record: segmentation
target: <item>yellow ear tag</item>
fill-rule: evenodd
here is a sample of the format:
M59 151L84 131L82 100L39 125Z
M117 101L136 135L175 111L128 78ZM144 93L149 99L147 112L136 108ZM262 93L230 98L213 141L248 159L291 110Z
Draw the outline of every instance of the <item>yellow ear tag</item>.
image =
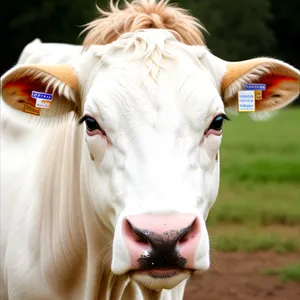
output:
M40 108L38 108L34 106L27 103L25 103L24 106L24 112L32 114L38 116L40 116Z
M255 90L255 101L263 100L262 99L262 90Z

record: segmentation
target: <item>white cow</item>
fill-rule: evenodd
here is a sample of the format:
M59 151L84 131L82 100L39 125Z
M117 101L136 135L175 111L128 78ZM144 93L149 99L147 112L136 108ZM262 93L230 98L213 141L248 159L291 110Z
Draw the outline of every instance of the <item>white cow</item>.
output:
M186 282L191 275L209 269L209 240L205 222L218 193L219 179L219 151L222 135L222 123L226 118L225 107L236 108L238 91L243 89L243 84L257 82L267 84L261 100L256 102L256 111L278 110L293 101L299 94L299 70L279 60L265 57L238 62L226 62L211 54L205 46L189 46L178 41L169 30L146 29L124 34L114 42L105 46L94 45L67 64L32 64L24 61L2 75L1 128L1 291L3 299L18 300L57 300L182 299ZM32 91L52 94L51 107L39 108L39 103L47 104L47 94L35 95Z

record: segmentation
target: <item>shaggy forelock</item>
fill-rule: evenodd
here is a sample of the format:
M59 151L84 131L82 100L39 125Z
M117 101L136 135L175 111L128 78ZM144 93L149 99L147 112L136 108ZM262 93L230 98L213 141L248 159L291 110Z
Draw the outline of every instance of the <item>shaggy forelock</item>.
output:
M92 45L103 45L111 43L124 33L129 32L134 32L141 29L167 29L177 33L176 38L187 45L205 45L205 41L203 36L202 31L206 31L202 25L195 17L191 16L187 10L170 5L168 0L135 0L130 3L126 1L124 9L120 9L118 5L113 3L113 0L110 1L110 11L105 11L97 7L100 14L99 18L87 24L82 33L88 32L82 46L86 48Z
M175 37L176 33L172 34L168 31L164 30L157 30L153 31L145 30L139 30L133 33L125 33L113 43L103 59L108 63L112 60L119 59L119 56L113 55L114 51L116 51L120 48L126 49L133 49L132 54L130 57L132 60L143 59L147 67L150 76L154 79L156 78L160 68L162 67L161 62L163 58L174 58L174 56L167 50L166 45L171 44L178 43ZM154 36L155 34L155 38L151 38Z

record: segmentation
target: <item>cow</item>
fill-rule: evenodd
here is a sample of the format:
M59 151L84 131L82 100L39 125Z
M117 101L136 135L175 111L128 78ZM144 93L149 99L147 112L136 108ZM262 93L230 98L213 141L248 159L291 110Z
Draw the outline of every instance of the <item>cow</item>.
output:
M30 51L13 67L2 75L1 114L1 274L0 283L2 299L21 300L107 300L134 299L176 300L183 299L185 286L190 277L208 270L210 263L209 237L206 226L206 220L218 194L220 166L220 149L223 123L228 120L227 109L236 110L245 84L259 83L265 87L259 100L255 100L255 114L272 112L286 106L299 96L299 70L280 60L268 57L255 58L243 61L229 62L212 54L203 43L194 19L183 10L170 6L165 2L148 0L129 3L124 11L112 6L112 11L90 24L83 50L70 57L57 55L69 45L55 45L46 57L35 58L34 46L44 50L42 43L33 43Z

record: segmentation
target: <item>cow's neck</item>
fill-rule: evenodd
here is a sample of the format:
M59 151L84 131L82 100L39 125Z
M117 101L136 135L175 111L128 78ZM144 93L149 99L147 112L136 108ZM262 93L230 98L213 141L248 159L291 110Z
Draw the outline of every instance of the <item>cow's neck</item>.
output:
M113 233L109 234L96 213L93 204L89 201L86 178L87 169L85 165L89 160L83 138L83 130L77 127L74 120L65 125L60 127L55 133L47 149L46 158L49 154L52 159L47 161L46 165L40 173L42 178L46 178L41 188L47 202L43 201L40 206L41 238L40 242L41 252L40 260L43 265L43 275L47 281L54 295L64 295L59 299L90 300L98 299L105 300L119 300L123 299L138 300L177 300L182 299L185 282L171 291L156 292L144 288L130 280L128 276L114 276L110 270Z

